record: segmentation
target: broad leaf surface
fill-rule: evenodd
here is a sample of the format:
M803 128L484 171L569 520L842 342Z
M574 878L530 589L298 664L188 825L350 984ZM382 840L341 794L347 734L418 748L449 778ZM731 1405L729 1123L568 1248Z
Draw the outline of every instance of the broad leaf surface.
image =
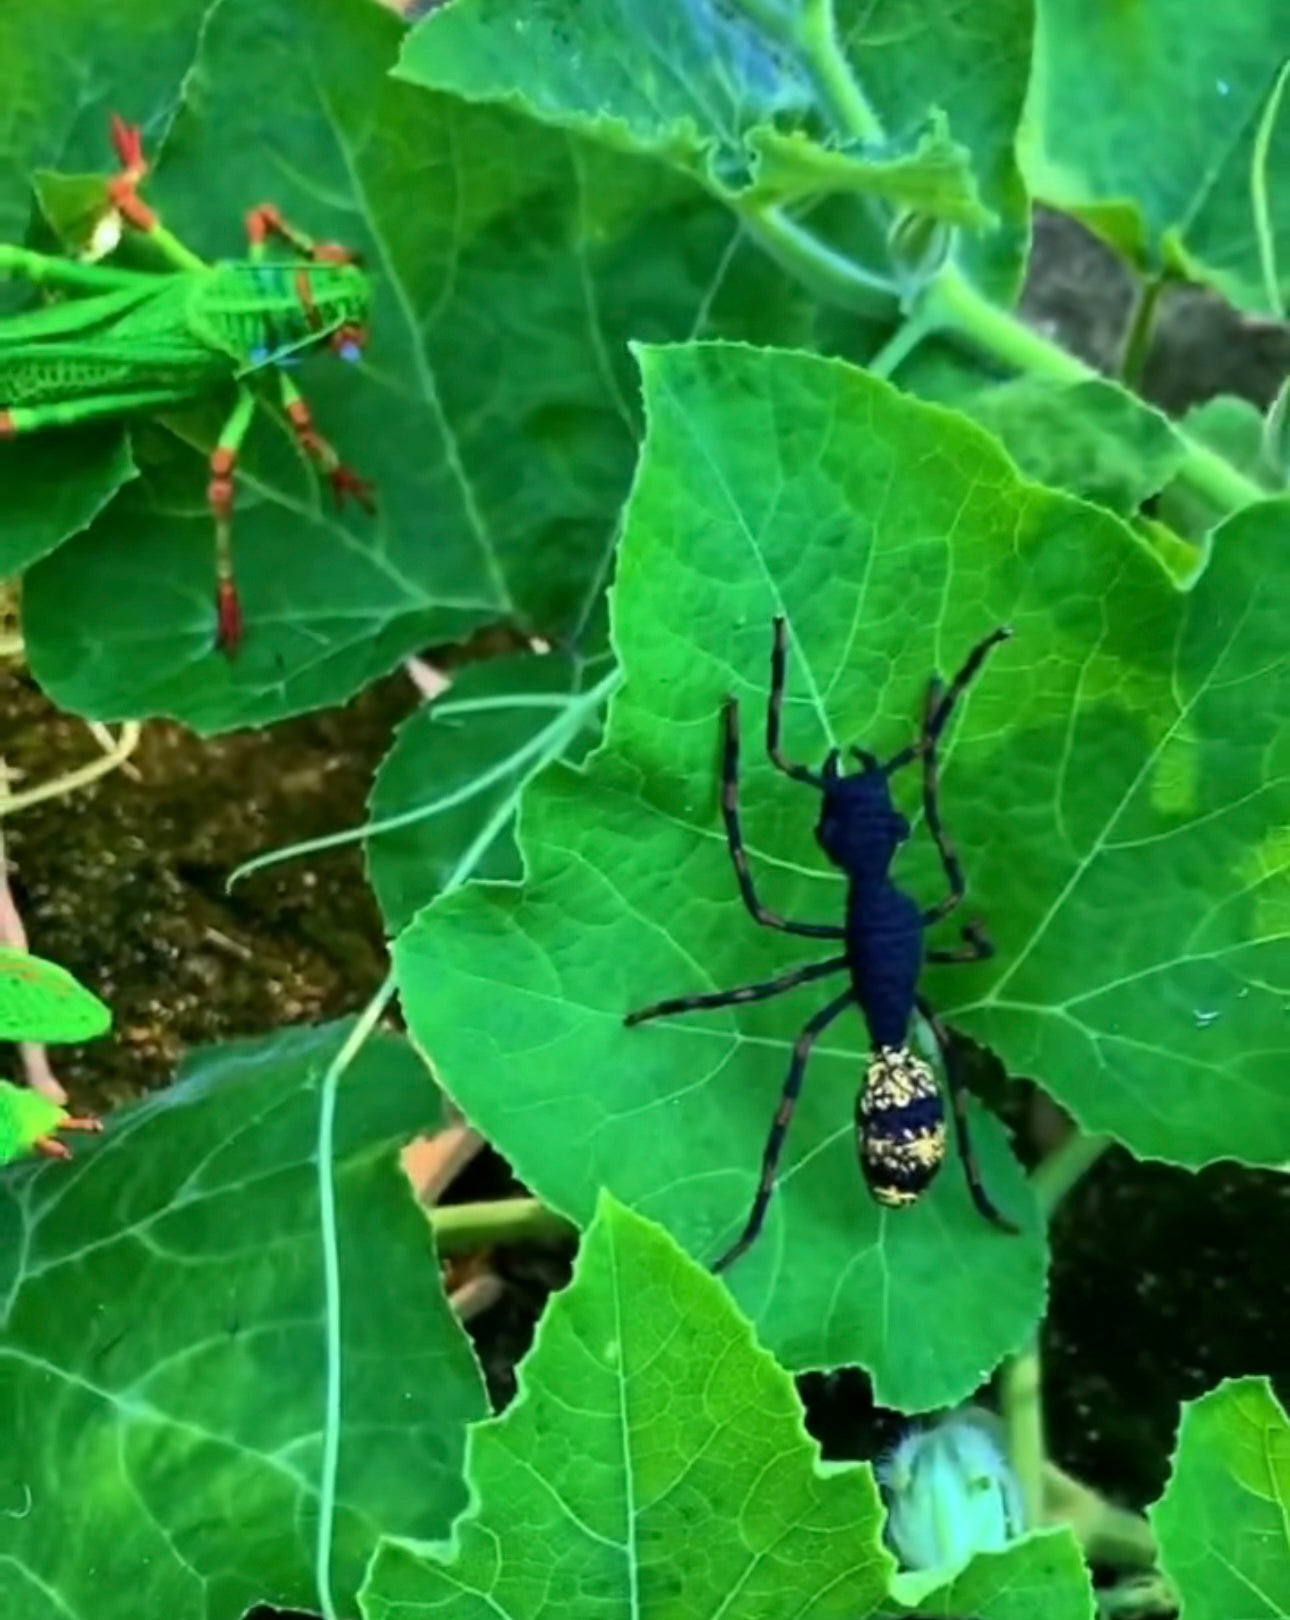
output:
M1212 7L1201 12L1188 0L1153 0L1149 5L1113 0L1042 0L1032 148L1025 161L1032 189L1045 200L1079 212L1088 224L1134 258L1171 258L1190 273L1212 282L1241 307L1268 310L1251 201L1251 171L1260 119L1280 66L1290 51L1290 15L1282 0L1252 0L1238 8ZM1266 165L1272 231L1282 297L1290 292L1290 193L1281 181L1290 166L1290 122L1284 107L1272 130Z
M124 431L115 426L97 428L72 435L47 436L32 442L0 441L0 486L5 492L4 526L0 533L0 578L11 579L86 527L135 473Z
M1160 1546L1162 1567L1175 1586L1189 1620L1284 1620L1290 1613L1290 1423L1266 1380L1250 1378L1229 1381L1185 1407L1170 1482L1149 1515Z
M332 1025L200 1054L175 1086L111 1117L105 1136L76 1142L72 1164L9 1167L0 1177L0 1423L7 1438L0 1480L0 1611L10 1620L135 1620L141 1610L202 1620L236 1620L256 1600L312 1609L319 1605L313 1576L326 1412L326 1332L318 1165L320 1081L346 1030ZM434 1116L436 1089L405 1042L376 1038L340 1080L333 1161L338 1227L341 1444L331 1573L340 1612L353 1612L353 1591L378 1533L442 1534L464 1501L460 1472L465 1423L483 1414L481 1384L465 1339L441 1294L426 1226L397 1163L398 1146Z
M882 1508L868 1467L824 1465L806 1432L793 1383L755 1338L718 1283L680 1253L664 1232L604 1197L583 1243L571 1287L552 1298L519 1375L520 1395L502 1416L477 1425L469 1437L467 1471L474 1498L446 1546L383 1542L361 1597L366 1620L409 1620L431 1612L445 1620L527 1620L564 1615L695 1620L720 1613L724 1620L850 1620L878 1605L892 1561L878 1543Z
M203 453L219 429L223 400L134 436L141 474L82 535L31 571L24 594L24 626L36 675L61 705L102 718L165 712L208 731L342 701L409 652L506 618L567 641L592 636L617 518L635 458L639 411L627 339L638 335L683 338L700 329L793 342L805 332L806 304L760 254L736 244L734 223L691 182L658 166L540 129L525 119L431 95L387 77L403 31L397 18L366 0L228 0L211 11L191 73L168 80L173 122L158 117L156 93L104 58L105 94L127 118L141 118L157 166L146 190L174 231L208 258L240 254L245 210L268 195L307 231L361 249L375 287L371 345L357 369L319 355L293 374L338 453L378 485L378 515L335 511L278 418L262 413L247 440L234 520L234 547L247 617L246 643L232 664L213 651L213 550ZM106 114L88 143L77 126L75 168L107 167Z
M786 613L792 642L785 743L792 756L818 762L831 738L891 752L910 736L931 670L950 675L985 630L1013 625L951 729L942 776L943 809L968 877L966 916L984 915L999 951L991 963L928 971L927 992L951 1022L994 1046L1012 1072L1037 1077L1090 1129L1110 1131L1139 1153L1194 1165L1227 1155L1272 1164L1290 1155L1290 1105L1280 1078L1288 1055L1287 887L1278 831L1290 815L1280 533L1287 513L1272 503L1246 512L1218 533L1214 561L1192 594L1180 593L1131 530L1080 501L1027 484L980 430L837 362L717 344L644 352L649 438L627 519L613 603L614 636L627 681L612 707L606 743L585 772L556 767L531 786L520 814L525 887L477 885L425 911L399 941L396 958L410 1024L450 1092L546 1200L584 1222L602 1181L709 1261L738 1235L795 1034L829 993L822 986L751 1007L623 1029L623 1014L655 998L755 981L832 951L755 928L739 904L718 814L718 711L726 691L743 701L745 837L768 904L791 917L839 919L844 891L813 845L814 797L771 770L757 742L768 684L771 614ZM864 1363L888 1405L926 1408L962 1397L1023 1334L1041 1310L1043 1255L1025 1192L995 1129L977 1120L986 1185L1031 1235L1006 1239L976 1217L954 1161L916 1210L881 1214L861 1190L850 1117L866 1037L851 1013L832 1026L814 1054L762 1242L729 1273L730 1285L789 1366ZM898 858L898 879L930 904L946 887L928 840L919 836ZM905 780L899 798L913 812L919 784Z
M395 934L419 909L470 872L484 879L518 878L522 871L513 831L514 805L527 778L555 757L579 758L593 741L603 710L600 702L587 697L587 674L566 657L556 654L499 659L463 670L443 696L415 711L402 725L374 780L369 806L371 821L397 823L366 840L368 873L389 931Z
M978 1620L1066 1620L1093 1620L1097 1607L1081 1549L1071 1530L1063 1529L1030 1534L999 1552L978 1554L965 1569L950 1580L926 1590L914 1612L928 1616L969 1615ZM917 1579L927 1587L927 1578L901 1574L892 1582L897 1594L905 1595Z
M0 1041L81 1042L106 1033L112 1022L109 1008L62 966L20 949L0 947Z
M401 57L400 75L478 100L508 100L521 87L525 107L536 117L638 152L652 152L694 172L719 190L784 199L824 191L857 191L900 203L956 223L983 224L989 217L979 202L967 154L940 131L905 151L887 149L873 137L856 139L821 89L812 50L821 28L799 6L723 5L687 0L649 7L615 0L570 0L539 7L469 0L427 18L410 39Z
M840 0L831 34L824 6L805 0L548 0L538 7L518 0L459 0L424 19L410 35L400 58L399 75L473 99L518 105L533 116L624 149L656 153L744 203L779 196L860 192L963 223L983 223L985 209L1006 227L993 240L973 238L964 251L1002 293L1013 285L1021 265L1024 205L1013 148L1029 77L1031 0L1006 0L964 30L958 17L903 0ZM947 115L949 138L935 131L935 114Z

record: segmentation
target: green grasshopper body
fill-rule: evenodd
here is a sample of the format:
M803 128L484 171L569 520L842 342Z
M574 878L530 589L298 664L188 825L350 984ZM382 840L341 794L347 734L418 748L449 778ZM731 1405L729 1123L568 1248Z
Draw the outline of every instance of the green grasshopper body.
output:
M138 133L114 118L112 135L124 169L108 186L108 215L148 236L175 268L161 273L104 267L0 245L0 272L67 295L54 304L0 319L0 436L20 435L180 406L233 387L236 399L210 460L209 498L216 528L218 643L231 654L242 636L242 614L233 576L231 545L232 477L238 451L260 396L256 385L266 381L277 394L303 451L326 473L338 501L348 494L369 505L369 486L347 469L316 431L304 400L280 368L324 343L351 361L360 357L370 299L368 279L343 249L315 246L266 205L251 211L246 220L252 255L246 260L206 264L169 234L135 191L145 169ZM263 251L268 234L284 237L302 256L293 260L269 260Z

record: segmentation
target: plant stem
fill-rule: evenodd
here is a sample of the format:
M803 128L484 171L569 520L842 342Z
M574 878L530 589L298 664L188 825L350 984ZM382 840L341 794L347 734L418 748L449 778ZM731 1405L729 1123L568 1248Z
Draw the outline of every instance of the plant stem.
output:
M1119 375L1124 384L1135 391L1139 389L1154 329L1155 319L1166 281L1164 275L1155 275L1141 283L1134 306L1132 320L1124 343L1119 369Z
M1025 1349L1006 1360L1000 1372L1000 1398L1009 1458L1021 1489L1026 1528L1035 1528L1043 1522L1045 1453L1041 1391L1041 1364L1037 1338Z
M1052 1463L1048 1463L1044 1471L1046 1520L1069 1523L1089 1560L1116 1568L1152 1568L1156 1563L1158 1552L1150 1526L1144 1517L1110 1504L1094 1490L1069 1475Z
M1046 1221L1050 1220L1056 1207L1071 1189L1113 1143L1112 1137L1101 1134L1087 1134L1074 1127L1066 1140L1037 1165L1031 1177L1031 1184Z
M437 1206L428 1212L440 1254L449 1255L505 1243L531 1242L576 1236L578 1228L535 1198L516 1198L489 1202Z
M987 351L1014 369L1059 381L1074 382L1098 379L1100 373L1026 325L1018 318L987 300L954 265L947 265L929 282L920 297L918 310L934 329ZM1175 427L1175 431L1186 449L1178 478L1226 514L1265 498L1265 492L1220 456Z
M900 293L896 283L869 272L844 254L833 249L779 208L745 208L736 210L749 236L772 258L822 301L853 310L870 319L893 322L901 315Z
M870 142L881 142L885 137L880 120L861 89L839 44L833 0L805 0L797 32L799 46L808 60L818 85L840 125L855 138Z

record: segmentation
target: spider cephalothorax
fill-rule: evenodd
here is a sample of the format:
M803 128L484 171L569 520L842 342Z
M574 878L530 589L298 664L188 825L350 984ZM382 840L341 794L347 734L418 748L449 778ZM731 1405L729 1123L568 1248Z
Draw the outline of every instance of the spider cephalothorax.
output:
M738 729L736 701L728 698L724 710L722 805L729 849L743 901L756 922L789 934L839 941L842 954L754 985L660 1002L627 1015L628 1025L672 1014L766 999L801 984L845 971L851 986L810 1018L799 1035L763 1155L761 1178L743 1233L715 1264L722 1270L750 1246L764 1222L779 1159L813 1044L825 1028L848 1006L858 1005L868 1026L872 1054L855 1105L861 1168L874 1200L889 1208L911 1205L931 1182L946 1155L944 1104L932 1068L909 1050L908 1037L915 1010L929 1022L945 1063L957 1140L973 1202L984 1217L1007 1232L1017 1229L997 1211L982 1186L967 1128L964 1085L951 1057L947 1033L917 989L923 964L980 961L994 951L979 922L966 925L958 948L924 950L924 931L950 913L965 895L962 871L939 818L936 746L952 709L993 648L1012 634L997 628L975 646L947 689L932 679L918 738L884 763L864 749L853 749L861 769L844 774L839 749L831 750L820 772L785 760L779 744L786 671L785 621L775 619L766 737L768 755L778 770L822 794L815 837L828 857L847 877L847 899L843 924L816 924L785 919L761 905L743 849L738 807ZM911 826L890 798L890 777L917 759L923 763L923 817L942 861L950 893L934 906L924 909L891 881L890 867Z

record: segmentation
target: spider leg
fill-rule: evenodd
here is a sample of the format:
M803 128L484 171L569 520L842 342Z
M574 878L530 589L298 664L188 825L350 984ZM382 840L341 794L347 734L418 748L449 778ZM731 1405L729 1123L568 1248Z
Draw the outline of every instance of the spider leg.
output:
M768 999L801 984L813 981L843 970L847 967L847 957L841 956L820 963L802 966L787 971L770 980L724 990L664 1000L627 1014L623 1023L632 1026L653 1019L696 1010L718 1008Z
M987 959L995 954L995 946L988 936L982 923L975 921L962 928L962 936L965 942L962 946L950 949L932 949L927 952L925 959L930 964L956 964L969 963Z
M987 656L995 646L1011 638L1013 630L1004 626L995 629L973 647L960 669L933 707L930 703L918 740L899 752L883 768L888 776L934 748L957 701L980 670Z
M941 1055L950 1094L956 1138L973 1204L984 1218L1002 1231L1015 1235L1020 1234L1020 1228L1001 1213L985 1191L970 1136L967 1118L967 1087L951 1051L948 1032L938 1016L923 997L917 996L916 1001L919 1011L931 1028Z
M934 739L923 750L923 800L924 820L937 848L949 887L949 892L944 899L921 913L924 927L932 926L956 908L965 895L965 883L961 866L941 820L939 810L939 763ZM932 719L937 710L943 687L938 677L932 677L926 697L921 738L928 738Z
M744 1228L739 1238L713 1265L714 1273L726 1269L750 1247L760 1233L774 1185L778 1162L800 1092L807 1062L813 1045L823 1031L854 999L854 991L849 990L829 1003L805 1024L794 1045L792 1059L772 1125L764 1148L760 1181Z
M786 645L786 622L783 615L776 615L773 624L772 670L767 712L766 735L767 752L773 764L792 779L817 787L823 785L820 776L808 768L785 760L782 754L780 741L782 708L786 679L787 650Z
M728 846L743 900L750 914L760 925L801 936L832 939L845 939L845 929L840 926L797 922L788 920L764 907L758 898L748 865L742 839L738 806L739 742L737 703L732 697L724 706L724 740L722 774L722 807Z

